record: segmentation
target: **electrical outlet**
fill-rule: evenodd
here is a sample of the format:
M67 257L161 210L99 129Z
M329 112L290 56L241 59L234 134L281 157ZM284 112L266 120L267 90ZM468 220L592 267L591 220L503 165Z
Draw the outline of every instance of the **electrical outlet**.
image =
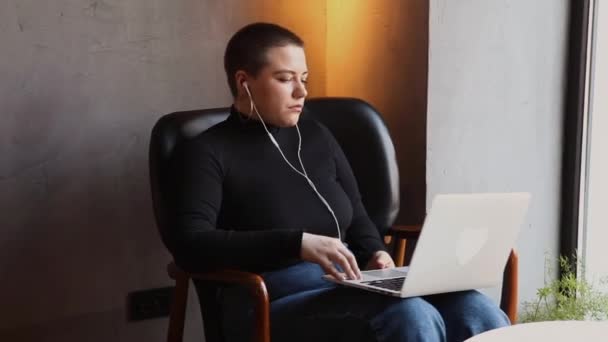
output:
M174 287L165 287L163 288L157 288L132 292L128 294L127 300L128 310L128 321L137 321L168 316L173 295Z

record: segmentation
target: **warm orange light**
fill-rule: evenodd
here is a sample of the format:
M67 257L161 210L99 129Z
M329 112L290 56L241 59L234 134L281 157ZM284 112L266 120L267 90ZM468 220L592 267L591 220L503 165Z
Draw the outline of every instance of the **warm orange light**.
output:
M305 42L306 53L309 70L309 85L308 83L309 96L326 96L326 0L309 0L305 1L283 0L259 0L255 11L260 14L258 20L272 22L286 27L298 34Z
M425 99L421 98L422 103L416 102L422 89L417 89L426 85L426 69L420 65L426 66L426 30L428 10L424 1L366 0L315 0L303 1L281 0L258 0L255 12L260 16L256 20L270 21L290 28L304 39L310 74L309 96L340 96L359 97L370 102L387 115L391 114L390 108L421 108Z
M369 26L370 16L370 11L377 7L377 1L355 0L351 1L335 0L327 0L327 44L326 55L327 81L327 96L356 96L365 92L367 87L365 80L368 68L373 68L374 61L370 59L373 28Z

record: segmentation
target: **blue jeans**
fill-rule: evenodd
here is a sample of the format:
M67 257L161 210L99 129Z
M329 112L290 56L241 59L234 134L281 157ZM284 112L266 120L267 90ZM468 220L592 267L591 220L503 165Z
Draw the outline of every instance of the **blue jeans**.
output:
M324 281L321 277L324 273L318 265L306 262L302 262L288 268L263 274L271 302L271 336L273 342L324 341L366 341L389 342L462 341L478 333L510 324L506 315L487 297L476 291L467 291L428 296L401 299L352 288L343 287ZM251 334L251 324L252 306L248 296L241 289L231 288L223 291L225 331L228 341L249 341Z

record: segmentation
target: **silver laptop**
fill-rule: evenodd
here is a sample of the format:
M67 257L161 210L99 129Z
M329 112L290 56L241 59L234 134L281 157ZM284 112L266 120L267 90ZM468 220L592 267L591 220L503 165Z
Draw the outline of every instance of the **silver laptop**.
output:
M436 196L432 203L431 209L426 218L409 267L402 267L362 272L362 278L358 280L337 280L327 274L325 279L341 284L398 297L411 297L496 286L502 282L504 267L510 252L514 245L524 220L531 197L529 193L485 193L481 194L445 194Z

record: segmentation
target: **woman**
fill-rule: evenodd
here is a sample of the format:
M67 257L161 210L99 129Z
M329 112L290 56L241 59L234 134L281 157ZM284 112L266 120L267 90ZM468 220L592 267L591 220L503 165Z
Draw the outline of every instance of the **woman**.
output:
M178 264L191 271L228 268L259 272L264 279L271 299L271 333L273 341L461 341L477 333L510 324L503 312L486 297L475 291L469 291L416 298L401 299L337 286L322 279L322 274L329 273L336 277L360 278L360 266L366 269L394 267L394 262L386 251L377 230L365 212L353 174L341 149L329 131L317 122L299 118L305 98L308 73L302 40L289 30L273 24L257 23L242 28L229 41L225 55L225 67L234 102L229 118L198 136L179 153L175 166L177 227L171 237L172 252ZM248 320L247 300L238 289L227 289L223 294L226 319L234 326L245 325ZM231 330L228 337L238 341L244 340L248 329Z

